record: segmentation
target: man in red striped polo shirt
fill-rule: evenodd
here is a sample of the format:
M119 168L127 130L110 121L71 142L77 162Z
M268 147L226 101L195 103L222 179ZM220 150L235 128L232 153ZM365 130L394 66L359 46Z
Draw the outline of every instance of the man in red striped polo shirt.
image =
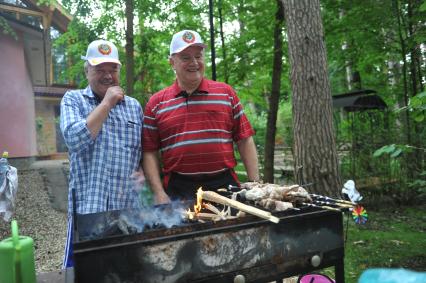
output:
M244 112L241 104L235 92L229 85L204 78L204 52L205 46L200 36L196 31L185 30L175 34L171 42L169 61L176 74L176 80L172 85L160 91L152 96L145 107L143 141L143 164L145 176L154 194L154 200L156 204L168 203L172 199L195 199L196 190L201 187L205 190L214 190L232 185L238 185L238 180L233 168L237 165L234 153L235 142L247 172L248 180L256 182L259 178L257 152L252 136L254 132ZM160 155L164 179L160 178Z

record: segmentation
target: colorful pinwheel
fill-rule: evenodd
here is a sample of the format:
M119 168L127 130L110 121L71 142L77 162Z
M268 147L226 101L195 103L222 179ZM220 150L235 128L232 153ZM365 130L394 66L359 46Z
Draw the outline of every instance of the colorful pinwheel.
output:
M362 207L363 206L357 205L353 208L352 214L353 220L354 218L355 223L360 224L364 224L367 222L368 216L367 211Z

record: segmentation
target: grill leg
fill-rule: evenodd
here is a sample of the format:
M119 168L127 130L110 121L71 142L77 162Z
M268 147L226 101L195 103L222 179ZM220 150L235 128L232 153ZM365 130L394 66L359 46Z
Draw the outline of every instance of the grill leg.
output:
M344 271L344 261L342 257L341 261L340 259L335 266L335 282L338 283L343 283L345 282Z

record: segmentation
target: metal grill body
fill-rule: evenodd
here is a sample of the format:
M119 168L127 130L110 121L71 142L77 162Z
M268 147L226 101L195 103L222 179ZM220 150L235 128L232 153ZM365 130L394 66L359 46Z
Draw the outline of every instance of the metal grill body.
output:
M342 212L307 208L299 212L290 212L275 213L280 219L280 223L276 224L250 216L238 219L221 221L214 223L193 223L170 229L154 229L131 235L112 236L99 239L81 241L77 238L74 244L75 276L77 282L150 282L233 282L236 276L244 276L246 282L267 282L309 272L326 267L335 266L336 282L344 282L343 270L344 248ZM81 215L78 224L83 231L86 224L93 226L93 215Z

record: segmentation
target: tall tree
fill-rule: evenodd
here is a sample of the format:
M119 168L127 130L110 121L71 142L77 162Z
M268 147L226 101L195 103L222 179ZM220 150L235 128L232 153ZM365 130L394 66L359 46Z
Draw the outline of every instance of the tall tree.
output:
M284 22L284 14L282 0L276 0L277 8L275 17L274 40L274 52L272 78L272 90L269 99L269 108L267 122L265 142L264 167L264 173L263 180L270 183L274 183L274 161L275 143L276 125L281 83L281 82L283 47L283 38L282 34Z
M291 68L291 81L293 96L293 120L295 171L296 179L299 183L314 182L311 190L318 193L337 196L341 186L341 182L333 126L332 103L327 68L327 60L319 0L283 0L288 34L289 53Z
M224 82L227 83L229 82L229 76L227 62L226 50L224 34L223 25L223 12L222 14L223 8L223 4L222 6L223 0L219 0L218 6L218 10L219 22L220 32L219 30L221 40L222 56L224 64L223 72L224 72L223 76L224 78Z
M125 0L126 30L125 32L126 36L126 48L125 46L126 52L126 87L127 95L133 96L134 90L134 39L133 24L134 0Z
M209 13L210 33L210 47L211 59L212 75L211 79L215 81L217 76L216 75L216 61L215 42L215 36L214 19L214 15L213 11L214 9L213 0L209 0Z

